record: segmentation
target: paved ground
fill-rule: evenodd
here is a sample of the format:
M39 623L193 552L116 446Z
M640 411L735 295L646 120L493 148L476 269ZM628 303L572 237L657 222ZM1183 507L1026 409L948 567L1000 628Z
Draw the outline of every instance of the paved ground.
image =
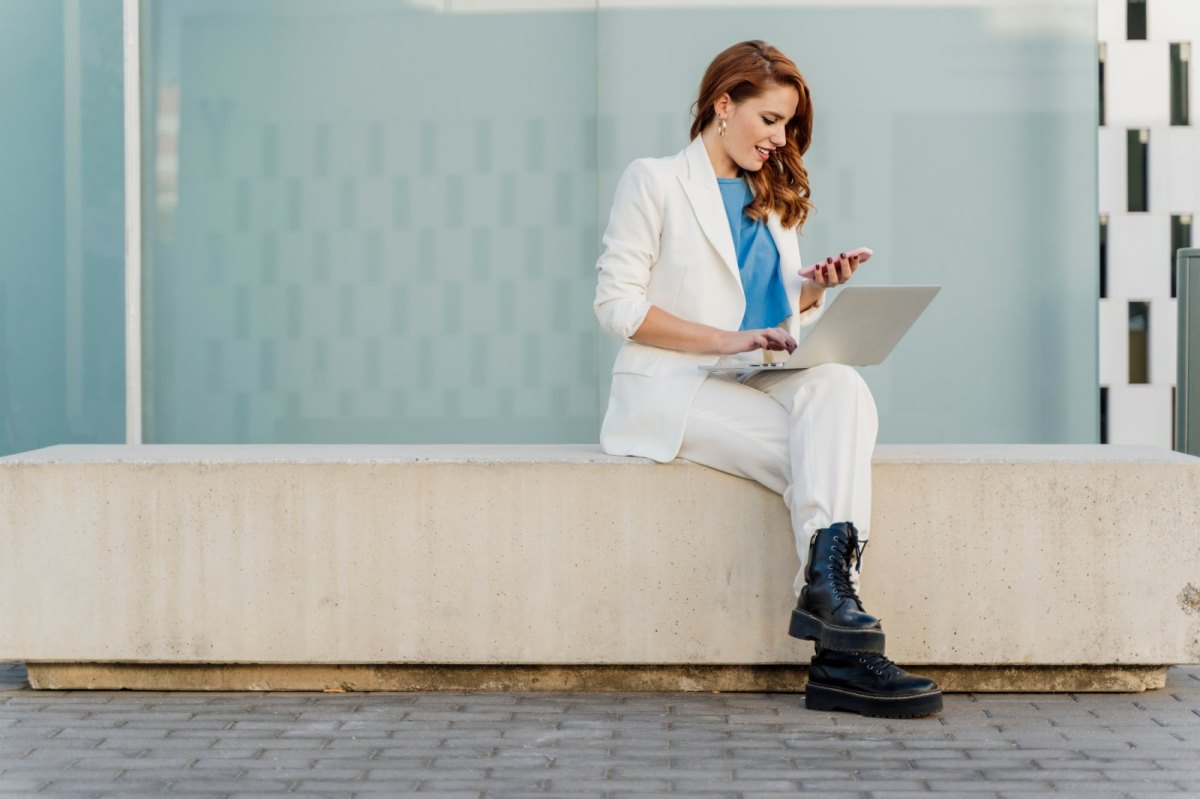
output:
M214 795L509 797L770 796L807 792L824 797L902 797L933 793L964 797L1200 795L1200 667L1173 668L1165 690L1128 695L950 695L940 720L889 721L805 711L801 696L781 694L449 694L313 694L105 692L35 692L28 689L20 664L0 664L0 792L45 796Z

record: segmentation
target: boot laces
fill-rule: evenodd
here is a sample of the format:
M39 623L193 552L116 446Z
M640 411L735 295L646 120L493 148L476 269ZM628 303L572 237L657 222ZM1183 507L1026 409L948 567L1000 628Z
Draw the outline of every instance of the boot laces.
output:
M862 556L868 541L859 539L857 529L851 521L846 523L850 533L850 544L853 546L855 554L855 570L861 572ZM849 556L847 556L847 565L849 565Z
M899 673L900 669L888 658L881 654L865 652L858 652L857 658L870 672L884 679L890 679Z
M840 536L834 536L834 549L829 558L836 566L831 572L830 577L835 596L853 599L862 609L862 603L857 594L850 576L851 561L856 559L856 568L861 568L862 551L866 544L858 544L857 540L844 539Z

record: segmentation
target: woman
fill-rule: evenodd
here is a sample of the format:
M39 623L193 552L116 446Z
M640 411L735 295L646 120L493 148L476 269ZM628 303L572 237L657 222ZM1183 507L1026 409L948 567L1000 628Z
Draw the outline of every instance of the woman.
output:
M797 235L811 207L808 177L802 158L810 145L813 116L808 87L794 63L777 49L758 40L735 44L714 58L701 81L689 146L673 157L635 159L619 179L599 261L595 311L603 329L625 342L615 359L609 404L601 432L601 447L610 454L638 455L666 463L677 456L756 481L781 494L788 508L802 566L794 586L798 599L789 634L816 642L805 702L810 709L843 709L875 716L916 716L940 711L943 700L934 681L906 674L883 656L884 637L879 621L865 612L856 592L863 548L869 536L871 461L877 430L876 410L868 388L853 368L832 364L804 370L746 374L704 372L701 367L762 361L760 350L793 351L799 329L817 319L826 289L849 280L859 264L853 255L827 259L810 278L801 277Z

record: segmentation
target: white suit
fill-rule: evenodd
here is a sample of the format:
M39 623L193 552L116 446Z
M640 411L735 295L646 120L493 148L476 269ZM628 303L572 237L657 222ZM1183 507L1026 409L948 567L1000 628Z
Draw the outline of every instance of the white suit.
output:
M602 449L610 454L637 455L667 463L678 455L759 482L780 493L789 507L802 567L795 586L797 595L803 584L803 566L811 533L836 521L854 521L864 539L869 533L871 459L877 427L875 407L868 389L852 368L832 365L800 371L760 374L743 381L710 375L699 367L723 361L717 353L684 353L631 341L652 304L683 319L726 330L738 330L746 307L731 231L716 176L701 136L673 157L635 159L618 181L600 258L594 310L603 329L625 342L615 359L609 404L600 435ZM821 313L820 305L799 313L798 302L803 280L797 273L802 266L796 228L784 228L775 212L766 222L779 253L781 274L793 313L782 325L794 336ZM725 357L724 361L758 360L758 351Z

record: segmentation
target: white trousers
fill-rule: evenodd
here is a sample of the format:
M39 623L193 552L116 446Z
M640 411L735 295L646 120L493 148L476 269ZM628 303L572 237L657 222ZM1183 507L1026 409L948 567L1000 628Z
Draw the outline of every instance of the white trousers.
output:
M878 430L877 409L868 387L854 368L833 364L803 370L755 373L743 382L714 373L704 381L691 406L679 457L754 481L781 495L790 515L800 566L793 588L797 597L805 583L804 574L811 539L815 532L835 522L853 521L863 542L869 537L871 504L871 461ZM852 571L855 583L859 573Z

